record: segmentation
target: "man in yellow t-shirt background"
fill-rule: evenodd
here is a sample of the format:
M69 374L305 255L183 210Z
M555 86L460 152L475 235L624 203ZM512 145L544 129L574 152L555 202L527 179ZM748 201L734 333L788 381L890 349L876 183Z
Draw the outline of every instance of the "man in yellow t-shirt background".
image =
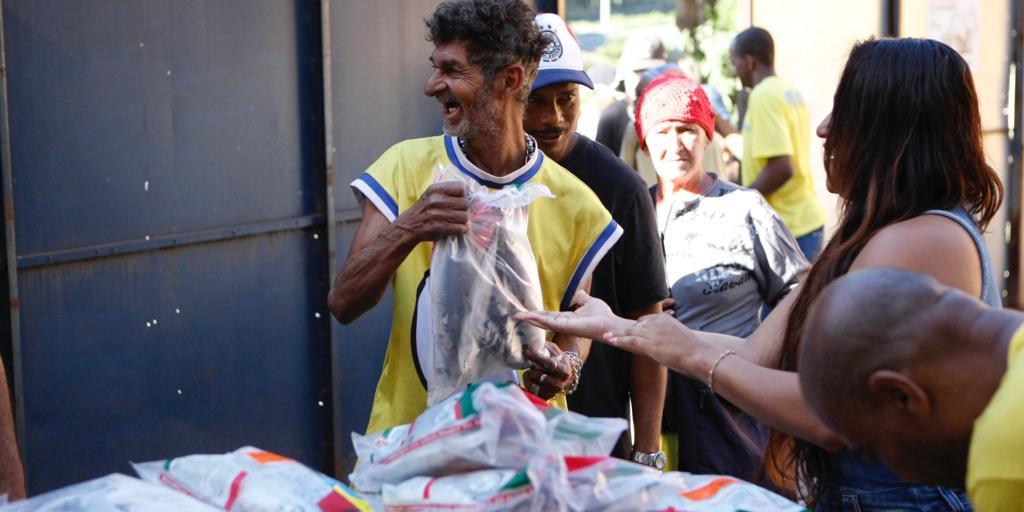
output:
M730 59L735 73L745 88L751 88L741 126L743 141L743 156L741 166L741 185L760 191L776 211L796 240L807 259L812 261L822 247L825 216L815 192L810 161L810 129L808 109L801 94L790 84L774 74L774 42L769 32L761 28L752 27L739 33L730 47Z
M873 268L850 273L827 286L809 312L798 364L801 390L808 405L825 425L834 430L848 447L870 457L879 458L904 480L964 488L977 511L1024 511L1024 313L993 308L960 291L941 284L927 276L897 269Z

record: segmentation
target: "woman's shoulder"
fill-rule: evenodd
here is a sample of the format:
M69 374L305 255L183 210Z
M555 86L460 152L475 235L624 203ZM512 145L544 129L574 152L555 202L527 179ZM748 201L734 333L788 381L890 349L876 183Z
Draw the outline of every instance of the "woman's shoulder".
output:
M974 242L969 232L957 221L944 215L928 214L923 214L912 218L891 224L883 228L869 241L868 246L875 245L882 245L889 246L896 244L903 246L910 242L921 243L927 247L934 246L945 246L951 244L973 248Z
M981 264L979 252L970 233L957 221L941 215L924 214L913 218L894 223L881 229L870 239L852 263L851 270L869 267L892 267L930 275L948 286L952 286L977 296L981 290Z

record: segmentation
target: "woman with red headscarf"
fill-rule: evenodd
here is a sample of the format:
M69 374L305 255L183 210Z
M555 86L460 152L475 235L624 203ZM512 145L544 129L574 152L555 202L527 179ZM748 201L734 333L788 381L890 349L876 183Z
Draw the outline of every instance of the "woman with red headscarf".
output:
M703 170L704 149L714 136L714 115L706 94L696 82L678 74L664 74L650 83L638 99L635 128L643 149L651 156L657 175L657 183L652 189L666 263L666 275L675 309L671 313L690 329L746 337L759 326L762 307L772 307L796 285L799 277L809 266L799 247L778 216L758 192L731 183ZM706 384L674 372L670 374L664 419L665 445L672 467L698 473L727 474L748 480L765 482L760 473L768 429L709 390Z

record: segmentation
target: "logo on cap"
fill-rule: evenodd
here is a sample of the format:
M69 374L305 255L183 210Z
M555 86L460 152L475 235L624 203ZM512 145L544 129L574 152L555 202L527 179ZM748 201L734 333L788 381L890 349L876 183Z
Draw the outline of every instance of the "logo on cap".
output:
M563 46L557 34L552 30L550 26L546 26L541 29L541 34L547 37L550 41L550 43L544 51L542 55L542 60L545 62L553 62L559 60L563 53Z

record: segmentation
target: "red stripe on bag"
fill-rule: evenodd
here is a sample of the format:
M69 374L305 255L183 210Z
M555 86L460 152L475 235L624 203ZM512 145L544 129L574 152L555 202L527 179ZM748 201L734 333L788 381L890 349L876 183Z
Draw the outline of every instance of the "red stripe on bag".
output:
M225 510L231 510L232 507L238 496L239 491L242 480L247 476L247 472L241 470L232 482L230 489L229 497L225 505Z
M608 457L594 456L586 457L588 456L566 456L564 458L568 471L571 472L579 470L599 463L608 459Z
M480 426L480 418L475 418L470 421L440 430L411 443L407 446L395 453L378 461L379 464L389 464L410 452L424 445L444 437L457 434L463 431Z

